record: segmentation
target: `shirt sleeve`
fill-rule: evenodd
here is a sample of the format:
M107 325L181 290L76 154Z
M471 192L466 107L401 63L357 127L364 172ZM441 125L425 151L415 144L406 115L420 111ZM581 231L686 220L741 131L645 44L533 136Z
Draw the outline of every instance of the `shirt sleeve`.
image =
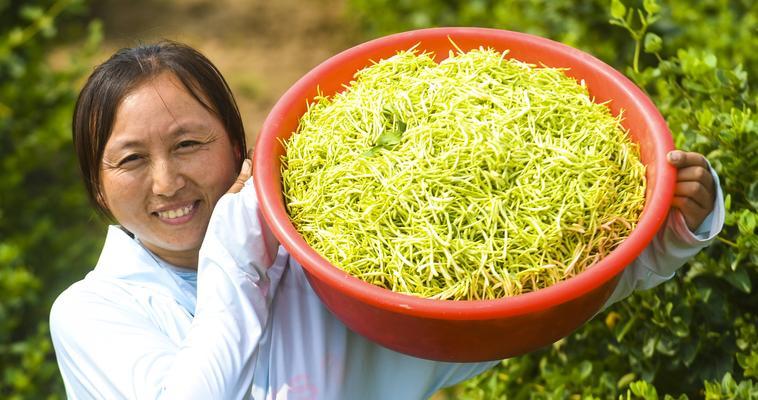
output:
M725 205L718 175L710 168L716 188L716 197L712 211L698 228L693 232L687 227L683 215L676 209L672 209L669 213L663 227L656 235L646 249L624 271L616 288L604 305L604 309L630 295L636 290L645 290L656 286L672 278L678 269L701 250L711 244L723 227L725 216Z
M362 349L358 349L358 355L350 354L351 362L355 362L356 358L364 358L358 362L365 367L356 370L352 379L348 379L344 389L349 395L362 393L361 398L367 400L379 400L384 399L405 400L428 399L441 389L460 383L494 367L501 361L492 361L473 363L461 363L430 361L398 353L375 344L369 344L366 351L360 354ZM372 371L370 378L362 376L368 368Z
M239 194L227 194L220 199L216 206L200 252L198 268L198 281L196 313L182 351L178 352L172 363L172 373L166 376L163 386L164 397L175 399L210 399L245 398L249 393L254 367L254 356L268 317L268 305L267 294L269 283L265 270L273 263L278 245L263 223L251 179Z
M69 398L200 399L232 399L249 397L255 356L263 328L267 322L269 303L266 295L268 284L265 271L273 262L278 246L261 221L252 185L248 184L240 193L224 195L216 205L199 255L197 298L194 317L177 304L174 308L158 308L151 313L121 285L111 284L106 280L95 285L79 285L76 289L65 292L57 299L51 311L51 333ZM174 323L180 326L182 320L183 316L189 326L177 327L177 332L187 333L182 341L171 340L166 331Z

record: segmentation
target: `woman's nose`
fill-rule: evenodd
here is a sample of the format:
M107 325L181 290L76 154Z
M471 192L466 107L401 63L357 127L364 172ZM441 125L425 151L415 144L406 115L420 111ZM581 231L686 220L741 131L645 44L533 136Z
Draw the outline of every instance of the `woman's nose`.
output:
M176 161L168 160L157 160L152 166L152 190L154 194L166 197L172 197L185 186L185 180L183 175L181 172L181 167Z

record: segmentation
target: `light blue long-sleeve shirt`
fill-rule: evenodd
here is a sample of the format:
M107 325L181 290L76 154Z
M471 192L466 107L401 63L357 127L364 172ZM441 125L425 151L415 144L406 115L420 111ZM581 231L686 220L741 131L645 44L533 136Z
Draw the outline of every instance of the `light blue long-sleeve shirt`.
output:
M263 222L250 180L240 194L223 196L216 206L200 254L196 288L120 228L112 225L96 268L61 294L50 311L51 331L56 354L68 396L73 399L228 399L425 399L443 387L460 382L494 366L496 362L461 364L422 360L383 348L350 331L324 307L308 284L302 269L275 241ZM679 212L672 211L662 230L639 258L625 270L619 284L606 306L631 294L634 290L651 287L669 279L682 264L712 241L724 223L724 204L719 190L714 211L694 234L688 230Z

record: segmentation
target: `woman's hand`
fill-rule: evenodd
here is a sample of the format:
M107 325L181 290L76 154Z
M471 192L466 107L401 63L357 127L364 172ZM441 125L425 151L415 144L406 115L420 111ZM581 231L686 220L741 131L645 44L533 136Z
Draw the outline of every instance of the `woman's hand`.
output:
M716 193L715 184L705 157L698 153L675 150L668 153L667 158L669 163L677 168L676 186L672 205L681 212L689 229L694 232L713 209Z
M251 158L252 160L252 148L247 153L247 158L243 162L240 173L235 181L226 193L236 193L240 192L244 185L247 180L251 177L252 165Z

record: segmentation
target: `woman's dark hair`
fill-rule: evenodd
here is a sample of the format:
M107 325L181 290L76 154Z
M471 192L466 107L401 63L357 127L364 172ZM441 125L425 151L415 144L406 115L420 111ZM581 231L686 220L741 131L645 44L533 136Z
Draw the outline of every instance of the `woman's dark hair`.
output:
M244 129L238 108L229 86L217 68L202 54L189 46L172 41L165 40L157 43L121 49L100 65L96 67L85 84L76 102L72 125L73 142L88 195L98 212L109 220L113 218L106 205L101 188L101 164L105 146L111 134L117 110L123 98L142 83L164 72L170 72L177 77L196 100L219 119L229 135L230 141L237 154L238 169L246 156L246 145Z

